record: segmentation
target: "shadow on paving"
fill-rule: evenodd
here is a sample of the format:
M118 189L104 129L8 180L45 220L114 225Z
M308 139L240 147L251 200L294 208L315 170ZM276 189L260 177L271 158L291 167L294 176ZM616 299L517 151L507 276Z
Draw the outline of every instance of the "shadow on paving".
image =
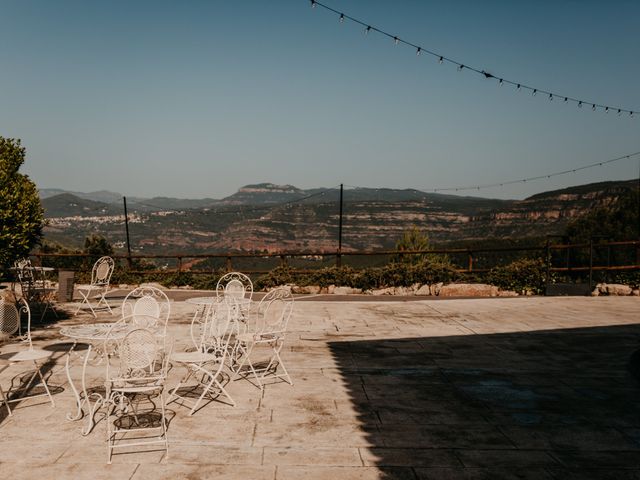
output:
M362 455L365 465L377 466L383 478L440 479L531 479L640 478L640 384L629 372L629 360L640 345L640 325L621 326L445 337L410 338L369 341L331 342L330 347L370 446Z

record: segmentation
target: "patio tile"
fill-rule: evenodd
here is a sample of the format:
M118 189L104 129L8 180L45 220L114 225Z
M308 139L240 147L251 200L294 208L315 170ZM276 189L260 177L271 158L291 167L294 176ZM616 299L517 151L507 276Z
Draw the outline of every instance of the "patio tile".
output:
M358 448L318 448L294 447L264 447L263 465L317 466L362 466L362 462Z

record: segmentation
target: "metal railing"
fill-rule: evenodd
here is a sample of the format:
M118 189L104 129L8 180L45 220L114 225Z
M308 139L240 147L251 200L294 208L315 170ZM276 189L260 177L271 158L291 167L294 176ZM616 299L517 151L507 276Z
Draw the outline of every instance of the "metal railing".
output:
M514 259L533 256L545 259L548 275L552 272L570 273L575 272L589 272L591 278L594 271L611 271L640 270L640 241L606 242L592 242L576 244L552 244L549 240L545 245L504 247L460 248L417 250L343 251L300 252L296 251L269 253L228 253L194 254L184 253L150 254L119 254L111 255L116 259L126 261L129 267L127 272L141 275L181 273L200 274L217 274L222 268L200 269L190 267L206 260L223 260L223 269L229 271L239 269L248 274L261 274L269 272L273 267L265 269L250 269L238 267L238 261L250 259L261 260L278 259L278 266L289 266L296 259L323 259L335 257L335 266L344 265L343 260L360 257L388 257L386 263L392 259L415 256L448 255L461 274L484 273L499 265L504 263L504 258ZM175 267L158 269L135 269L136 260L156 261L161 259L172 260ZM44 264L48 258L92 258L96 255L76 253L33 253ZM627 261L622 264L615 264L612 260L612 250L626 248L626 259L633 258L632 262ZM607 249L606 261L604 265L598 264L595 252L602 249ZM321 260L318 267L310 269L291 267L294 271L302 273L330 265ZM554 266L554 260L557 262L561 252L563 256L563 266ZM487 264L487 253L492 258L493 264ZM479 260L486 265L476 266Z

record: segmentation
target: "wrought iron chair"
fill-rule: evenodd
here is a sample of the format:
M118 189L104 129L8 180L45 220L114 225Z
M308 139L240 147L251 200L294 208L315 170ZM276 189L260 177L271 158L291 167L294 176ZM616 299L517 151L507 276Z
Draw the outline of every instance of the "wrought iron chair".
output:
M161 329L163 335L166 334L166 330L171 311L171 304L166 294L161 290L152 286L140 286L130 292L125 298L122 304L122 312L123 318L130 315L132 316L153 317L157 319L156 323L148 326L156 329ZM135 321L132 323L140 323Z
M108 454L108 463L110 463L115 449L162 444L168 455L169 449L164 396L170 353L163 350L159 343L157 332L144 328L133 328L122 339L107 341L105 345L110 350L109 354L118 365L112 366L110 362L106 362L106 402L107 407L106 422ZM151 408L142 410L140 397L146 397ZM159 413L152 398L159 397Z
M78 289L82 299L75 313L76 315L81 309L86 302L94 317L97 317L94 307L91 303L90 298L98 298L95 308L97 308L103 303L112 315L113 312L104 295L108 292L111 277L114 271L115 263L111 257L103 256L96 261L92 269L92 273L91 284L86 288L82 288Z
M57 318L57 314L50 300L54 290L51 288L47 288L45 274L41 267L34 267L29 258L24 258L15 262L13 267L20 286L20 296L26 300L29 304L30 308L35 307L41 310L41 319L43 318L47 310L51 310ZM19 332L21 335L21 327L19 327Z
M194 351L177 352L172 355L172 361L186 366L187 372L169 394L167 404L180 399L185 403L193 402L189 415L193 416L206 396L210 401L219 399L223 394L231 405L235 407L235 402L224 387L226 375L223 371L226 357L230 352L230 342L233 332L231 326L239 310L232 305L233 299L219 302L206 311L206 318L203 326L195 327L202 330L191 334L196 343ZM193 378L195 383L189 382Z
M0 398L7 408L9 415L13 415L9 403L21 401L28 398L48 396L53 408L55 403L41 370L42 364L52 356L54 352L33 348L31 333L31 313L27 300L19 299L16 305L5 302L0 302L0 324L4 332L11 334L17 331L23 314L27 317L27 328L26 341L29 347L16 352L10 352L0 355L0 359L3 370L13 365L32 362L34 367L33 373L26 382L20 377L21 385L14 387L13 382L6 394L0 386ZM35 378L38 377L45 391L44 393L29 394L33 387ZM19 393L26 394L10 399L10 395Z
M289 384L294 385L281 358L280 353L283 347L288 324L293 308L293 297L289 289L277 288L268 293L260 302L253 331L239 334L236 339L236 346L237 354L240 359L238 365L234 369L236 376L234 380L242 378L249 380L252 375L258 387L263 389L265 379L268 375L272 378L281 378ZM255 347L267 347L270 351L269 361L265 365L255 363L252 357ZM282 369L282 373L278 373L278 368Z

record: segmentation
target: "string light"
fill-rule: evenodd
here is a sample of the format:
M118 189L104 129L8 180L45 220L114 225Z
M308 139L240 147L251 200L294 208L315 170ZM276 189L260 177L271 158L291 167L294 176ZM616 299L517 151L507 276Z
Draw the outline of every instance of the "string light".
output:
M537 88L490 74L485 71L485 70L469 66L446 56L429 50L425 48L412 43L378 28L375 28L368 24L358 19L345 14L329 6L315 0L311 0L311 8L318 6L339 16L341 22L347 19L365 28L364 32L367 34L373 29L377 32L392 39L396 45L400 43L415 49L418 56L423 52L435 57L441 65L445 60L450 63L456 65L459 71L465 70L482 75L486 79L492 80L498 78L499 85L508 84L516 87L517 90L525 89L529 91L534 95L538 92L547 96L551 101L554 97L563 98L565 103L572 102L581 108L583 103L591 105L594 112L599 108L603 110L607 113L609 109L615 109L620 113L629 113L630 118L633 118L633 111L629 109L600 104L594 102L582 100Z
M456 191L459 191L485 189L489 188L500 187L513 184L524 183L541 179L549 179L553 177L564 175L592 168L603 166L612 163L630 159L634 157L640 156L640 151L634 153L586 165L572 169L537 176L505 181L498 183L478 185L462 186L441 188L423 189L431 192Z

